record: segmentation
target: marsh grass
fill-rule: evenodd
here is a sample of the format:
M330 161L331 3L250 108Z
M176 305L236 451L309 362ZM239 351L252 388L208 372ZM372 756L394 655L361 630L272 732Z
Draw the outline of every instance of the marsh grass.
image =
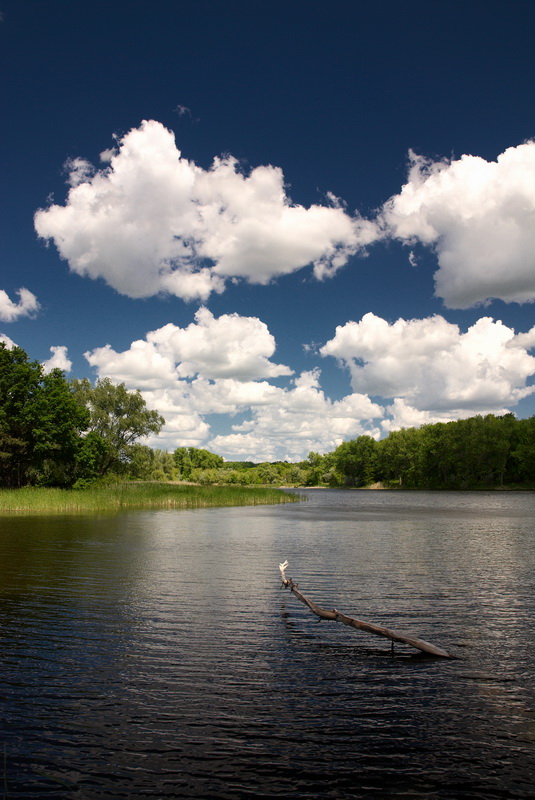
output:
M276 489L259 487L176 485L167 483L126 483L117 485L71 490L31 487L0 491L0 514L21 513L34 514L44 514L112 512L128 509L182 509L277 504L297 501L299 497Z

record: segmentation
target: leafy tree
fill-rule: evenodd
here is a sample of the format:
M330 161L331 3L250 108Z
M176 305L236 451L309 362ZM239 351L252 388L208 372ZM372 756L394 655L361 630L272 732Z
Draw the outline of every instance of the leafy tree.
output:
M135 443L130 447L129 471L129 475L133 478L141 480L149 480L156 466L155 451L148 446Z
M89 430L101 437L107 446L107 455L103 457L100 466L101 475L112 469L123 472L132 455L131 447L137 440L150 434L158 434L165 421L156 411L147 409L146 404L139 391L128 391L123 383L116 385L108 378L98 380L93 388L88 379L74 380L71 385L79 403L89 409L90 417Z
M225 468L233 469L238 470L246 470L257 466L256 462L246 461L225 461Z
M225 463L223 458L205 449L179 447L174 451L173 456L176 466L184 480L189 480L192 476L192 470L216 469L223 466Z
M88 427L89 415L86 409L80 408L62 371L57 368L42 377L39 391L35 396L31 415L30 416L35 444L35 467L37 482L41 484L64 486L72 485L77 475L78 454L82 445L81 433Z
M189 448L190 459L193 467L200 469L215 469L222 466L225 463L222 457L205 449Z
M88 486L96 480L105 474L110 460L110 448L107 442L96 431L92 431L83 437L76 458L76 477L75 488Z
M463 455L466 444L462 434L455 422L424 425L419 430L418 437L420 449L420 454L418 474L418 485L434 488L457 486L461 479L460 468L464 471L463 460Z
M254 470L258 476L259 482L263 484L281 484L281 469L279 464L266 462L258 465Z
M187 447L179 447L174 451L173 456L176 467L179 471L180 475L183 480L189 480L193 466L192 463L189 450Z
M308 456L307 461L302 464L306 472L306 477L305 482L307 486L314 486L326 483L336 484L336 477L334 471L334 454L330 453L324 455L311 451Z
M480 453L479 465L479 482L503 485L505 471L511 448L512 431L516 421L513 415L509 414L499 417L489 414L483 418L476 417L480 430L474 439L478 444L478 449Z
M453 488L467 488L481 486L503 485L507 481L521 480L521 462L527 463L535 443L533 439L520 446L522 427L511 413L500 417L489 414L483 417L479 415L467 419L426 425L418 429L405 429L393 432L379 444L380 466L383 478L388 481L396 480L402 485L413 487Z
M403 428L389 434L387 438L379 442L378 453L378 476L383 480L392 481L404 486L413 487L418 485L421 477L421 469L422 455L421 448L423 437L419 430L414 428L407 429Z
M9 350L4 343L0 343L0 484L7 487L19 487L30 483L39 484L70 485L76 477L76 456L81 443L80 433L87 428L89 420L87 410L80 408L62 371L56 369L45 375L42 365L35 361L31 362L23 349L15 346Z
M333 455L335 470L341 474L343 481L346 485L359 487L366 486L374 482L377 469L377 443L371 436L363 435L354 440L344 442L336 448Z
M511 457L514 480L527 483L531 485L535 485L535 416L528 419L518 420L516 428L516 438L511 453Z
M307 476L305 471L300 465L296 464L290 464L285 476L285 481L290 484L299 485L304 485Z

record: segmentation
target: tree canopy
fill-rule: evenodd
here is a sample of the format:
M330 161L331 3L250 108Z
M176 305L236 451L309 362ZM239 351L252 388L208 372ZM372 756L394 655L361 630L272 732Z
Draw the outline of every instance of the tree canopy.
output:
M86 430L89 422L89 411L77 402L61 370L55 369L46 375L40 362L29 360L28 355L19 347L8 348L0 341L0 484L10 488L33 484L69 485L76 470L76 458L81 439L81 433Z
M15 488L31 484L38 485L70 486L77 482L90 482L112 470L125 472L134 453L133 448L138 439L160 431L165 420L155 411L148 410L140 392L128 392L123 384L115 385L107 378L98 381L93 388L88 380L68 382L60 369L47 373L39 362L30 360L24 349L15 346L10 348L0 341L0 487ZM153 458L153 470L168 475L174 467L172 456Z
M92 451L99 450L95 457L94 466L97 473L104 474L111 469L122 471L129 461L132 454L131 447L139 439L149 435L159 433L165 421L157 411L147 409L145 401L139 391L128 391L123 383L114 385L108 377L97 381L93 388L88 379L73 380L71 384L74 395L80 404L88 409L90 414L88 429L92 434Z

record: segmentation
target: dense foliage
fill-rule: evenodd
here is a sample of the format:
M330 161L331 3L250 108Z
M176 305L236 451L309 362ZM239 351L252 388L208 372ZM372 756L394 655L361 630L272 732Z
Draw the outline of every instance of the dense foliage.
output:
M87 427L89 420L88 410L77 403L60 370L54 370L45 375L41 363L29 361L27 354L19 347L8 348L0 341L0 486L11 488L36 483L46 485L67 485L76 471L76 461L82 433Z
M87 379L71 381L71 389L79 404L90 410L90 417L88 427L89 432L79 459L83 459L87 478L99 478L112 471L120 474L129 472L130 461L135 457L133 448L138 439L160 431L165 421L156 411L148 410L139 391L131 392L127 391L124 384L113 384L108 377L97 381L93 388Z
M123 384L116 386L106 379L91 387L88 380L68 382L61 370L55 369L47 374L39 362L30 360L24 350L16 346L10 348L0 341L0 487L15 488L31 485L65 487L85 485L111 472L127 473L137 438L160 431L164 421L156 412L147 410L139 392L128 392Z
M425 425L419 428L403 429L392 432L385 439L377 442L366 435L342 444L332 454L323 457L324 476L331 485L364 486L379 482L389 486L401 486L409 488L435 488L456 489L511 486L535 486L535 417L518 420L511 414L498 417L489 414L451 422Z

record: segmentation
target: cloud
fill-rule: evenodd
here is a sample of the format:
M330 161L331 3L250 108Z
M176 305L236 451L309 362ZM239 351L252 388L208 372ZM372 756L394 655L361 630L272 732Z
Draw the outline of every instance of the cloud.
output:
M228 458L261 461L285 460L296 461L304 459L310 451L330 452L346 439L355 437L364 433L379 438L381 430L373 425L373 420L383 418L383 408L362 394L352 394L335 403L326 397L319 384L320 371L314 370L302 374L295 379L293 388L279 389L274 387L268 401L250 407L251 419L235 427L232 434L215 436L210 441L210 448Z
M322 389L319 367L292 377L291 369L272 360L277 344L263 321L228 313L217 318L204 307L196 312L193 322L183 328L169 323L134 342L122 353L107 345L84 354L99 376L141 391L149 407L158 410L167 421L162 433L148 442L151 446L172 449L183 445L208 448L230 459L301 461L310 451L331 452L343 441L365 434L378 438L391 430L487 413L504 414L535 390L526 383L535 373L535 358L527 352L535 346L535 325L529 332L517 334L503 323L484 316L465 332L438 315L424 319L387 321L371 313L337 328L334 337L320 349L321 356L333 356L350 375L351 393L333 402ZM286 386L277 385L278 378L291 378Z
M35 213L35 229L40 237L53 242L74 273L96 279L100 277L119 292L135 299L169 293L185 300L207 300L213 292L222 293L228 279L263 284L311 265L318 280L333 276L354 254L365 254L367 247L380 239L396 239L413 248L418 243L435 251L439 266L435 276L435 293L451 308L466 308L496 299L519 303L535 301L535 140L507 149L493 162L467 154L458 159L433 161L409 151L409 175L399 194L388 199L374 220L348 214L345 203L327 190L325 205L300 206L288 197L281 168L261 165L245 173L232 155L216 158L207 170L182 157L172 133L157 121L148 120L116 140L116 146L102 151L100 170L81 157L66 161L70 189L64 206L53 204ZM415 267L419 256L411 249L408 260ZM186 106L177 106L179 115L190 113Z
M6 335L4 334L0 334L0 342L3 342L6 346L7 349L12 349L12 348L17 346L15 342Z
M435 411L421 411L407 403L403 398L395 398L392 404L388 405L385 410L387 415L381 423L381 428L384 434L403 428L415 428L428 424L432 424L442 422L448 422L452 420L452 416L446 412L442 413ZM459 411L455 419L467 418L474 415L472 411ZM499 415L507 413L508 409L496 409L495 413Z
M272 363L269 359L275 353L275 341L265 324L257 318L240 316L236 314L226 314L216 319L208 309L202 308L195 313L195 322L183 329L170 325L148 335L148 342L158 346L160 352L166 352L179 363L178 374L182 377L191 377L198 373L207 378L219 378L232 377L241 380L292 375L292 370L287 366Z
M141 391L149 407L158 410L167 421L162 433L148 442L153 447L173 449L183 445L208 448L232 460L241 458L254 461L301 460L311 451L331 452L343 441L365 434L378 438L392 430L487 413L504 414L535 390L527 381L535 372L535 358L528 351L535 347L535 327L522 334L489 317L481 318L465 332L438 315L423 319L387 321L371 313L338 327L333 338L319 350L321 357L333 356L350 375L351 393L335 401L326 396L321 384L321 371L317 367L294 376L288 367L271 361L277 346L266 325L257 318L228 313L217 318L204 307L195 313L193 322L183 328L170 323L133 342L124 352L116 352L109 344L84 354L99 376ZM279 385L279 378L290 379L287 385Z
M533 302L535 298L535 141L506 149L493 163L479 157L464 155L458 160L433 162L411 152L408 180L400 192L385 204L380 219L386 234L412 246L418 242L435 249L440 267L435 276L435 292L449 308L467 308L495 298L508 302Z
M42 363L43 368L45 373L49 373L54 369L59 369L65 372L70 372L72 367L72 363L67 355L67 346L53 346L49 349L53 354L50 358Z
M64 169L67 174L67 182L70 187L75 187L85 182L90 181L94 173L94 168L89 162L81 158L72 158L74 159L69 159L65 162ZM106 153L102 152L100 157L104 162Z
M535 387L526 385L527 378L535 374L535 358L526 351L535 344L535 327L527 334L518 334L499 321L486 317L481 318L464 333L440 316L416 320L398 319L393 325L369 312L358 322L351 321L337 328L335 336L320 349L321 355L334 357L350 371L353 390L375 396L395 399L388 411L406 419L411 412L411 424L464 417L479 413L502 413L535 391Z
M167 293L188 300L206 300L212 292L222 292L227 278L242 278L252 283L263 284L312 264L317 278L333 275L351 256L379 236L375 223L347 214L341 204L302 206L293 204L286 194L281 168L261 165L244 175L234 157L216 158L208 171L181 157L172 133L153 119L126 134L118 143L118 150L103 150L102 159L110 164L97 171L84 159L73 159L67 165L71 185L65 206L53 204L35 213L35 229L41 238L54 241L61 257L68 261L71 270L83 276L103 279L120 293L135 298Z
M106 369L111 370L123 380L134 379L145 388L150 388L154 385L173 385L177 378L190 378L200 375L204 378L211 379L232 377L237 380L245 380L292 375L292 370L287 366L273 363L270 359L275 351L275 341L265 324L257 318L228 313L216 319L209 310L203 307L194 314L195 321L185 328L170 324L147 334L146 340L134 342L129 351L118 354L108 345L85 354L90 364L101 370Z
M167 421L157 446L162 447L162 442L174 449L180 444L199 446L205 442L209 434L209 427L201 416L214 413L235 414L241 408L261 404L270 393L276 393L277 389L261 379L292 375L292 371L284 365L276 364L270 360L275 351L275 342L266 325L257 318L228 314L215 318L207 308L201 308L196 312L193 323L184 328L170 324L148 333L145 339L133 342L128 350L118 353L109 345L86 352L85 357L100 377L106 376L117 382L124 382L129 389L140 389L149 407L158 409Z
M132 390L140 389L149 408L157 409L167 421L161 434L149 442L154 447L207 446L231 459L245 456L253 460L301 460L312 450L331 451L345 438L367 432L378 437L381 430L373 425L373 420L383 418L383 409L363 394L354 393L336 403L326 398L320 386L320 370L307 371L293 379L288 388L272 384L273 379L291 376L291 369L270 360L275 351L275 340L264 323L258 319L234 314L215 317L204 307L195 313L195 321L183 329L171 323L148 333L144 340L137 340L125 351L117 352L109 345L86 352L85 357L100 377L108 377ZM232 433L213 437L208 419L215 415L234 417L246 415L232 426Z
M38 311L40 306L35 295L25 288L21 288L16 292L20 298L18 303L14 303L9 298L7 294L4 290L0 290L0 320L7 322L12 322L23 316L30 316Z
M47 360L41 363L45 374L50 372L54 369L58 368L66 372L70 371L72 367L72 363L67 356L67 347L63 346L52 346L50 349L53 355ZM0 342L4 342L7 348L10 349L17 346L16 343L4 334L0 334Z

